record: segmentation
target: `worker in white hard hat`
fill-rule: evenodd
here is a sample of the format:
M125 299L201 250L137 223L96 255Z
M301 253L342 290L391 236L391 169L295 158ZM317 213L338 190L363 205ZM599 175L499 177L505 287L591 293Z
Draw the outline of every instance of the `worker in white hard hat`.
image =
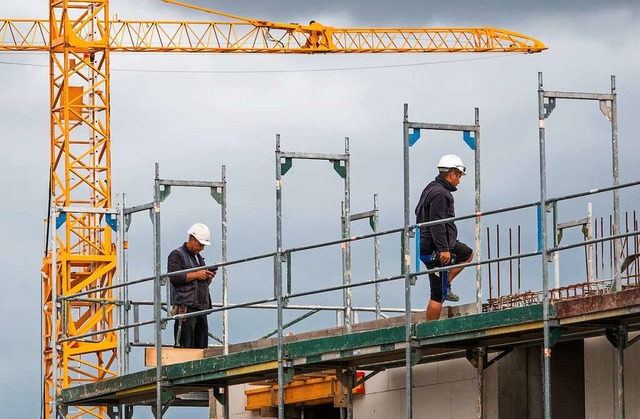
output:
M417 223L421 223L451 218L455 217L454 199L452 192L456 191L461 179L466 173L466 169L460 157L450 154L442 157L438 164L438 176L426 186L422 193L415 211ZM428 269L450 265L472 262L474 252L466 245L457 240L458 232L455 224L452 220L443 223L420 228L420 258ZM451 268L445 275L441 272L429 274L430 284L430 298L427 308L427 320L435 320L439 319L443 302L447 300L455 302L459 301L459 297L451 291L451 282L464 268ZM442 277L448 277L445 284Z
M216 274L216 269L209 270L202 269L184 274L180 274L170 277L172 314L182 314L195 312L212 308L209 286ZM210 245L210 230L205 224L195 223L189 228L187 241L180 247L172 251L168 258L168 273L199 267L206 265L201 253L206 246ZM177 320L174 323L175 346L185 348L206 348L208 344L208 324L206 315L200 315Z

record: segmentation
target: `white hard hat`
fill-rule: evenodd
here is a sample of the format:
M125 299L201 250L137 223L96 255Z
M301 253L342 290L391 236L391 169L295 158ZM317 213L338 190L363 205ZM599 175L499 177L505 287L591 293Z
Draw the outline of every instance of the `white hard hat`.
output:
M210 245L210 230L205 224L201 223L195 223L188 229L188 234L194 237L200 244L205 245Z
M459 170L464 175L466 175L466 168L463 163L460 157L452 154L444 155L440 160L438 164L438 169L449 169L454 168Z

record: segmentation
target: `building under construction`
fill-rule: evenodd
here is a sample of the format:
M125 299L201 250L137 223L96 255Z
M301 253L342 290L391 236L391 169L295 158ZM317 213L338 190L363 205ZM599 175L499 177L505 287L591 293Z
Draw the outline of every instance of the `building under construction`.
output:
M540 200L507 208L483 210L481 203L480 121L478 108L472 125L412 122L405 104L404 139L405 225L391 230L379 230L377 198L371 211L353 214L350 209L350 156L348 138L343 155L282 151L278 135L275 150L277 243L275 252L227 261L226 178L224 166L221 181L164 180L156 167L154 202L132 207L119 205L115 215L122 274L111 288L120 304L116 330L124 357L119 376L63 389L56 408L65 414L85 406L104 406L111 417L132 417L136 406L150 406L156 417L178 406L210 406L210 417L263 417L330 418L401 417L502 418L525 417L597 418L633 416L640 408L632 395L638 388L636 369L640 356L634 346L640 313L638 218L634 210L620 211L619 193L632 193L640 182L618 183L615 78L609 93L581 93L544 90L540 73L538 91L540 115ZM476 303L444 308L442 320L425 322L424 309L411 307L412 287L420 277L445 268L426 270L415 262L415 229L443 221L415 225L412 221L409 191L409 153L424 131L457 131L475 154L476 212L455 218L475 220L475 261L466 265L476 272ZM160 224L162 203L177 186L207 188L221 207L221 262L210 266L222 268L222 299L205 313L224 313L220 344L205 350L172 348L173 342L163 342L162 330L170 323L191 314L168 314L168 277L179 273L161 273ZM546 197L545 121L561 100L595 100L612 127L612 186L555 197ZM327 160L344 182L341 240L292 248L282 247L282 179L297 160ZM330 246L342 247L343 285L293 293L293 255ZM274 293L262 299L229 304L227 267L263 259L274 260ZM148 211L152 216L155 241L155 275L144 278L127 278L127 230L135 213ZM228 313L237 310L277 310L275 331L254 342L230 343L228 337ZM482 227L482 220L491 215L531 210L537 233L536 251L524 252L519 225L500 233L500 225ZM559 203L600 194L613 195L613 215L595 217L590 207L585 218L561 221L558 211ZM378 239L390 235L401 237L404 258L396 276L380 277ZM373 241L375 278L355 279L351 277L351 243L362 240ZM584 248L584 280L560 287L557 267L563 251ZM339 325L289 336L286 329L320 311L339 312ZM539 260L542 275L539 291L522 290L520 264L529 259ZM387 282L405 289L405 307L382 307L379 286ZM343 304L332 306L296 304L297 299L342 290ZM370 307L353 306L350 291L362 287L373 287L375 298ZM129 300L127 289L145 283L154 284L153 302ZM133 371L128 360L130 352L144 346L148 368ZM62 297L62 301L93 301L104 289L93 289ZM368 219L373 233L352 237L350 223ZM564 233L573 228L581 229L583 240L560 244ZM140 329L155 326L153 342L141 341ZM153 304L153 319L140 318L140 306ZM377 320L356 322L359 312L374 312ZM286 311L304 312L292 321L283 322ZM95 330L73 339L87 339L104 333ZM481 267L486 266L489 276L483 279Z

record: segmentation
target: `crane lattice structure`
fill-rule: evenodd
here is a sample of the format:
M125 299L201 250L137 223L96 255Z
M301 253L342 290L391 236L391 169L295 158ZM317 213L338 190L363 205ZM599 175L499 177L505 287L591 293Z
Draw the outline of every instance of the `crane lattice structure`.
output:
M140 21L110 20L109 0L49 0L49 20L0 19L0 51L40 51L50 53L50 216L47 242L42 270L43 315L44 417L51 418L61 389L118 375L118 338L114 329L117 295L110 288L116 275L117 259L114 242L115 222L111 186L110 81L110 52L284 53L303 54L328 53L381 53L482 52L531 53L544 51L547 47L536 39L514 32L489 27L473 28L341 28L326 26L314 21L306 25L280 23L251 19L168 0L164 1L225 17L229 21ZM108 417L105 407L83 407L75 416ZM68 299L64 297L97 288L102 291L87 294L83 299ZM92 332L90 339L74 339Z

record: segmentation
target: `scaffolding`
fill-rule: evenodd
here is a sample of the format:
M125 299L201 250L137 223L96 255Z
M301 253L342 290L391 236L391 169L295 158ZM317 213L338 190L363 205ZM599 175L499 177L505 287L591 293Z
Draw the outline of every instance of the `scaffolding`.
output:
M475 109L473 125L412 122L405 103L403 123L404 193L404 226L387 230L379 230L377 195L372 211L351 214L349 138L345 138L345 154L286 152L280 149L280 135L276 136L275 160L276 186L276 251L229 261L227 255L227 189L226 168L222 166L222 181L190 181L161 179L156 163L153 202L128 208L124 194L116 210L107 210L117 218L118 275L115 285L53 298L59 301L90 299L107 290L117 290L119 327L70 337L63 335L55 344L118 331L121 357L120 376L111 380L63 389L55 406L57 415L65 415L71 406L106 405L111 418L131 418L134 405L150 405L157 419L172 405L196 405L195 399L182 396L209 387L223 408L225 418L229 418L229 385L273 378L277 385L277 418L285 419L285 387L299 370L308 372L332 370L347 394L343 417L353 418L352 390L385 368L405 366L406 419L413 418L413 368L416 364L465 356L477 370L477 418L484 418L484 370L510 352L511 346L524 342L542 342L544 358L542 369L544 419L551 419L551 349L556 340L605 334L617 349L618 418L624 418L624 349L638 339L628 339L628 332L640 327L638 275L638 222L634 211L631 227L626 214L626 232L621 233L619 190L639 186L640 181L619 184L615 79L611 77L611 94L544 91L540 72L538 82L540 158L540 201L483 211L480 198L480 136L479 109ZM221 260L204 268L222 268L222 301L201 312L171 315L168 278L203 268L161 273L161 203L170 195L172 186L208 188L221 209ZM597 100L612 129L612 185L548 199L546 189L545 122L560 99ZM446 271L447 267L421 270L418 263L412 271L411 240L422 227L463 220L475 220L475 260L458 266L476 268L476 315L423 323L411 305L413 284L424 275ZM418 224L411 223L409 151L419 138L421 130L458 131L475 155L475 213ZM282 179L297 159L329 161L344 183L344 199L341 204L341 239L285 249L282 234ZM169 322L210 313L222 313L222 339L222 355L171 366L162 364L162 331ZM525 210L536 211L537 249L522 253L518 226L517 252L513 253L511 230L508 256L491 257L489 233L487 239L488 258L482 259L481 220L486 217ZM614 213L608 235L603 226L580 242L561 245L558 232L574 226L592 225L591 212L586 222L558 223L558 202L612 192ZM293 293L293 254L340 245L342 257L342 284ZM561 251L582 247L589 249L611 242L612 278L604 280L604 269L597 271L598 259L604 264L605 252L595 252L595 271L589 268L591 258L587 257L587 284L550 288L548 266ZM273 295L256 300L229 304L227 267L271 258L274 266ZM263 336L264 345L241 353L230 350L228 316L230 310L249 309L277 310L277 329ZM140 279L128 280L127 233L133 214L148 211L152 217L154 274ZM491 266L538 257L542 266L542 290L522 292L519 283L514 294L512 269L509 294L501 295L499 274L497 298L492 297ZM341 313L344 324L325 336L285 336L284 329L321 311ZM374 240L374 278L353 282L351 276L351 242ZM384 236L400 236L402 260L398 275L380 276L379 239ZM128 353L137 345L155 348L155 368L131 373ZM387 308L381 306L379 285L404 281L405 307ZM343 293L343 305L291 304L293 300L338 291ZM375 286L375 306L369 307L352 306L352 289ZM586 322L583 306L572 306L569 298L592 298L588 318L625 319L614 326ZM128 288L143 283L153 283L154 301L130 301ZM369 219L373 233L351 236L350 223L362 219ZM489 300L483 304L481 267L489 267ZM365 324L354 323L353 312L374 312L376 320ZM153 325L154 342L140 342L138 328ZM139 306L153 305L153 319L140 321ZM307 312L289 323L284 322L284 310L301 310ZM548 243L547 212L553 215L553 246ZM382 313L403 313L404 317L388 318ZM53 214L57 216L71 209L53 208ZM370 373L361 377L355 371L360 366ZM618 293L627 293L625 303L615 298ZM568 289L583 289L582 293L571 294ZM633 254L627 240L633 239ZM623 271L627 282L623 288ZM130 323L130 310L135 316Z

